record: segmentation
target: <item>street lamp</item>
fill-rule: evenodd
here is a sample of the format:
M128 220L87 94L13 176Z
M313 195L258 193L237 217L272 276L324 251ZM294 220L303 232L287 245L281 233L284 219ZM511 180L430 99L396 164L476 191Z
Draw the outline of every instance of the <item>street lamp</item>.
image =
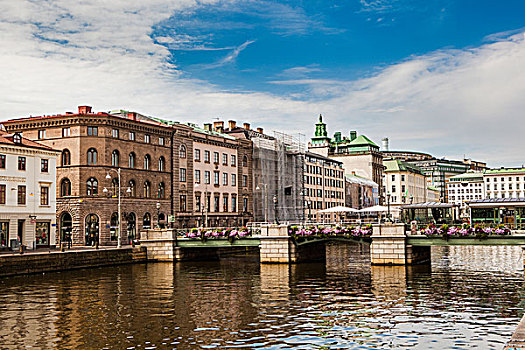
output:
M388 221L392 221L390 219L390 199L391 195L388 191L386 194L387 200L387 217Z
M208 198L207 184L205 184L204 201L205 202L201 203L201 221L203 221L202 225L201 226L203 227L207 227L208 215L207 197ZM199 188L200 186L201 185L197 183L196 185L195 183L195 187Z
M118 227L117 244L117 248L121 248L122 243L121 242L121 227L122 229L121 217L121 168L116 169L118 170L113 169L109 169L109 171L113 171L117 173L118 177ZM108 172L105 178L107 179L111 179L111 175ZM104 187L103 191L104 193L108 193L108 189ZM127 193L131 193L131 189L129 187L126 191Z
M279 224L277 212L277 208L278 200L277 195L274 195L273 198L274 207L274 211L275 223L278 224Z
M160 228L160 209L161 205L160 202L158 202L156 203L157 213L157 228L161 229Z
M267 214L268 210L268 199L267 197L268 193L267 188L267 184L261 183L256 186L256 190L263 190L263 195L264 201L263 199L264 205L263 204L264 217L264 221L267 222L268 222L268 218ZM260 187L261 185L262 187L262 188Z

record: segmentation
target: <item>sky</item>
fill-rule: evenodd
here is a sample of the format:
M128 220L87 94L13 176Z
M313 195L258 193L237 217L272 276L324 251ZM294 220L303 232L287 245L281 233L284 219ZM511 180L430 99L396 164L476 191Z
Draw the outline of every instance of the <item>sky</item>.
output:
M430 153L439 158L461 159L465 157L488 162L490 167L525 165L525 124L522 120L525 108L525 5L523 1L453 0L311 0L307 1L201 0L5 0L0 3L0 120L75 111L77 105L90 105L97 111L125 109L165 119L202 124L216 120L248 122L254 127L303 134L305 141L312 136L318 116L322 114L330 135L338 131L347 136L352 129L366 135L380 145L382 137L389 137L391 150L411 150Z

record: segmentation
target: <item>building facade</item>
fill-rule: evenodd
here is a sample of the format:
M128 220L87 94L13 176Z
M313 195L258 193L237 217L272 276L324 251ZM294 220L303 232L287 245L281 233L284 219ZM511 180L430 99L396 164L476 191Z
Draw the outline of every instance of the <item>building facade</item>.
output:
M448 202L457 205L460 211L460 218L469 218L468 202L475 200L480 200L485 198L485 186L482 172L473 172L471 171L464 174L454 176L450 178L447 187Z
M357 209L361 209L377 205L379 204L379 194L378 185L371 180L353 174L345 174L345 189L346 193L345 198L345 206Z
M426 202L427 187L425 175L423 173L418 167L400 160L385 160L384 162L385 168L385 182L386 186L385 190L386 194L389 198L390 205L397 207L405 204L422 203Z
M507 198L525 198L525 168L501 168L499 169L489 169L484 172L483 176L485 187L486 199Z
M124 115L112 115L104 112L94 113L90 106L80 106L77 113L16 119L3 122L4 128L9 132L21 132L25 137L61 151L56 173L57 187L56 192L57 198L56 213L57 217L58 241L64 240L65 236L71 234L74 245L116 245L119 237L118 197L120 191L121 205L122 232L120 236L122 243L126 244L139 237L139 231L157 226L167 226L167 217L172 211L171 151L173 134L172 129L158 123L140 120L135 112Z
M308 146L309 151L315 153L337 160L343 163L343 167L349 172L354 172L359 176L370 179L379 185L379 191L380 201L384 201L383 184L383 175L384 169L383 160L383 156L376 144L367 137L363 135L358 136L356 131L351 131L349 137L343 137L340 132L336 132L333 138L328 137L326 125L322 120L321 115L316 126L315 134Z
M34 142L22 137L19 133L6 133L2 131L0 135L0 249L7 248L15 249L21 244L30 249L34 249L42 247L52 247L56 245L56 164L57 156L61 153L44 145Z
M303 192L305 204L305 218L309 221L324 221L322 220L332 221L336 219L336 214L324 214L318 212L321 210L345 205L345 187L344 170L341 162L310 152L306 152L305 157L304 184L304 188Z

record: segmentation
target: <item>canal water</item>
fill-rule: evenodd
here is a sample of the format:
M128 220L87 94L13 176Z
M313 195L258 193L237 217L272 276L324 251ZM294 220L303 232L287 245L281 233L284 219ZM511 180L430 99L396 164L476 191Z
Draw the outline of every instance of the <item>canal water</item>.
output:
M259 265L256 256L224 257L220 262L170 263L156 263L102 268L0 279L0 348L65 349L237 349L501 349L512 334L521 317L524 305L523 264L521 247L455 247L433 248L431 266L406 267L382 267L370 266L367 247L356 245L329 245L326 263L310 263L291 266Z

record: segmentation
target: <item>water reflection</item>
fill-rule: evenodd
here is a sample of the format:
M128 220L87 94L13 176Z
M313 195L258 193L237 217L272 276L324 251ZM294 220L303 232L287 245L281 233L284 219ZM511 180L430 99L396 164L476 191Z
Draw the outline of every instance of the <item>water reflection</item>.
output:
M433 249L433 266L401 267L370 266L367 246L353 245L332 245L327 247L327 260L325 264L273 265L259 265L255 256L230 257L221 261L176 264L164 263L115 267L0 279L0 344L4 347L62 348L66 349L81 348L175 348L179 349L244 347L269 349L304 348L407 349L500 348L512 333L524 306L521 249L513 247L454 247Z

